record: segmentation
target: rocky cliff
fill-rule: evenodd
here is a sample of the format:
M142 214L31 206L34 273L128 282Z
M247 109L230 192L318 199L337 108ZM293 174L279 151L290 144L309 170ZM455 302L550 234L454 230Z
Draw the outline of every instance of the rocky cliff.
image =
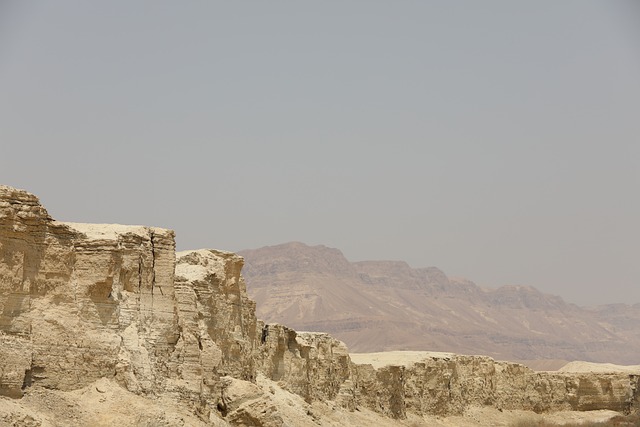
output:
M83 386L104 376L117 376L131 388L142 391L152 390L164 379L165 361L179 337L174 306L174 268L175 260L173 232L149 227L95 226L76 224L64 224L52 220L33 195L5 187L0 190L0 323L3 363L11 362L11 368L4 367L0 379L0 394L19 397L25 388L35 384L44 387L65 390Z
M73 224L54 221L34 196L21 190L0 186L0 395L0 421L10 425L109 425L102 411L119 397L149 410L117 409L122 419L131 419L130 425L334 425L336 415L356 425L386 424L411 417L460 414L472 407L543 411L608 409L628 414L638 408L638 377L632 374L536 373L521 365L468 356L426 357L408 366L396 365L377 368L353 363L344 344L327 334L298 332L281 325L266 325L255 318L255 303L248 298L242 273L243 257L223 251L203 250L175 253L174 232L154 227ZM47 404L51 396L70 402L63 416ZM95 407L81 409L81 400L95 398ZM176 415L167 415L167 408L174 408ZM157 410L160 401L168 406Z

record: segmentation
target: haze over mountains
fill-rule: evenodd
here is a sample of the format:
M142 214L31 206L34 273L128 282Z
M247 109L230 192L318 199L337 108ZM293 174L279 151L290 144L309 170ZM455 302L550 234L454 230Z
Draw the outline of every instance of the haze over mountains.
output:
M536 288L521 286L506 286L496 289L483 289L466 279L452 279L435 267L413 268L403 261L375 261L349 262L338 249L293 242L284 244L239 252L245 259L244 274L250 296L257 301L257 316L269 322L282 323L298 330L329 332L346 343L352 352L368 352L398 350L421 350L444 351L466 354L485 354L499 359L512 360L552 359L637 364L640 350L640 305L619 304L585 308L569 303L557 296L541 293Z

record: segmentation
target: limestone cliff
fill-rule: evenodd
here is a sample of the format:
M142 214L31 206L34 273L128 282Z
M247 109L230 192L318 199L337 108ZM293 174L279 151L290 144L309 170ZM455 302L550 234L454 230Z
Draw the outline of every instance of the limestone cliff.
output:
M255 303L248 298L241 271L244 259L236 254L211 249L175 253L174 232L154 227L61 223L52 219L33 194L0 185L0 394L29 403L36 395L59 392L66 397L107 393L96 402L104 402L120 393L134 393L131 401L143 408L143 397L170 405L183 415L168 416L159 410L132 414L132 425L174 425L174 420L189 419L189 425L333 425L332 412L361 425L371 425L372 419L401 420L407 417L460 414L472 406L543 411L608 409L628 414L638 408L638 376L627 374L536 373L520 365L495 361L487 357L454 356L425 358L407 366L398 365L376 368L351 362L346 345L327 334L298 332L281 325L265 325L255 318ZM14 412L0 412L0 426L4 420L11 425L29 425L14 420L35 420L33 425L100 425L98 408L59 417L44 406L35 406L38 413L25 415L25 408L7 404ZM301 402L289 396L288 392L298 395Z
M327 334L319 333L297 332L281 325L265 325L262 329L260 363L260 370L268 377L283 384L287 389L301 396L308 402L317 400L324 401L337 399L345 383L351 379L350 360L347 347L341 342Z
M174 269L175 257L173 232L157 228L66 224L53 221L33 195L5 187L0 188L0 322L2 363L11 363L10 369L4 368L0 377L0 394L19 397L23 389L34 384L45 387L66 390L81 387L104 376L117 376L134 390L151 391L165 380L165 360L179 336L174 308Z

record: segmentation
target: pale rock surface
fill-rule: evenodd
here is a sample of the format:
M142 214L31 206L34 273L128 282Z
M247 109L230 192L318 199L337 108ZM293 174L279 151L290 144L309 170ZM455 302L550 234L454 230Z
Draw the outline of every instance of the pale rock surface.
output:
M174 389L181 391L183 395L190 394L195 406L205 415L217 412L222 390L221 376L232 376L242 380L254 380L256 375L255 362L257 340L256 333L255 303L248 299L240 273L243 263L242 258L232 253L213 250L183 251L177 254L175 285L175 298L180 336L168 361L170 383ZM197 402L209 402L203 405Z
M428 358L450 358L454 356L454 353L421 351L391 351L387 352L363 353L351 353L349 354L352 361L357 364L368 364L377 369L391 365L395 365L407 367Z
M355 365L356 373L358 402L391 416L402 417L409 411L418 414L461 415L470 407L490 406L497 409L526 410L537 412L613 410L624 414L638 410L638 383L640 376L618 373L601 374L589 373L535 372L523 365L497 361L485 356L466 356L424 352L396 352L381 359L381 354L358 354L355 359L365 363L371 359L377 364L378 370L367 364ZM398 362L393 359L394 353Z
M275 324L263 326L261 341L260 369L268 377L283 385L286 389L299 395L309 402L316 400L333 400L337 398L343 383L349 379L350 373L350 361L347 348L344 344L327 334L317 333L297 332L284 326Z
M619 365L607 363L598 363L579 361L574 361L568 363L559 369L560 372L583 372L606 373L627 373L629 374L640 375L640 365Z
M0 395L20 396L23 388L36 383L44 387L68 390L81 387L103 376L117 376L132 389L145 392L151 391L164 381L163 363L178 335L173 306L174 240L172 231L157 228L68 224L53 221L31 194L0 186L0 339L3 344L0 350L1 363L13 363L0 371Z
M205 422L180 402L165 396L152 397L137 395L123 388L114 381L102 378L82 388L71 391L52 390L36 387L29 389L21 400L0 400L0 426L31 426L35 427L76 426L108 427L115 425L126 427L149 426L168 427L181 426L188 427L213 426L220 427L230 425L222 419Z

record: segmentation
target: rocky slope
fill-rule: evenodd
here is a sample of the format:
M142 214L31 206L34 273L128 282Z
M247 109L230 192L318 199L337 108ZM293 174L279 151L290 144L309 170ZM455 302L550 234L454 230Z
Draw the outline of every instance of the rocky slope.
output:
M561 298L541 293L534 288L509 286L493 290L482 289L470 281L451 279L435 267L414 269L402 261L381 261L349 262L339 250L320 246L311 247L300 243L290 243L239 252L245 259L245 275L250 296L258 302L258 316L268 321L286 324L296 329L328 332L347 343L352 351L426 350L447 351L465 354L484 354L504 360L552 359L637 364L640 351L640 304L607 306L588 309L564 302Z
M324 333L298 332L281 325L266 325L256 319L254 302L248 298L241 271L244 259L234 254L213 249L175 253L173 232L159 228L61 223L53 220L32 194L0 185L0 395L0 425L37 426L66 425L182 425L251 426L372 425L416 424L441 425L436 416L465 417L479 410L544 412L606 410L629 413L639 409L638 374L536 373L523 366L482 357L456 356L426 357L407 365L395 364L378 368L352 362L344 343Z

